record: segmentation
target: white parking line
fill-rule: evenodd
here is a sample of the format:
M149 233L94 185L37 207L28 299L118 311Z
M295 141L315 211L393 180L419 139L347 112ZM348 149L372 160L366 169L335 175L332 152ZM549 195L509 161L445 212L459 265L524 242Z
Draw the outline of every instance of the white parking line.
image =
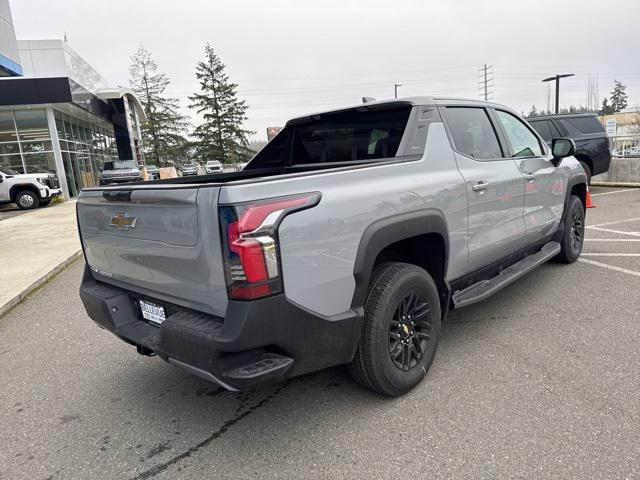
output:
M581 253L581 256L599 256L618 257L640 257L640 253Z
M588 264L616 271L630 275L640 277L640 272L619 267L610 265L603 263L587 259L579 258L578 261Z
M640 220L640 217L632 217L634 218L630 218L616 221L598 224L587 226L587 228L599 227L606 226L615 225L628 222Z
M617 239L595 239L585 238L584 242L640 242L640 239L631 238Z
M627 188L629 189L618 190L614 191L604 192L599 193L591 194L592 197L595 196L620 193L631 191L640 191L640 189L636 188Z
M596 227L594 226L592 227L588 227L593 230L619 234L632 236L639 237L640 237L640 232L631 232L615 230Z

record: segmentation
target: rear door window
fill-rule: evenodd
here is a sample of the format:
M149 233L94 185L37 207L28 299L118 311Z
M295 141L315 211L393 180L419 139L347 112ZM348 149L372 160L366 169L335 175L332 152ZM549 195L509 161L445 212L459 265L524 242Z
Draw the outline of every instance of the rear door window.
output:
M497 137L496 133L485 109L474 107L448 107L444 109L444 115L452 137L456 150L463 154L476 159L493 159L503 157L502 152Z
M567 122L581 133L585 134L604 133L605 131L604 127L597 118L593 117L574 117L572 118L562 119L563 122Z
M406 107L375 111L352 111L323 115L319 120L294 126L294 137L292 149L292 165L302 165L330 163L374 160L395 157L412 107Z

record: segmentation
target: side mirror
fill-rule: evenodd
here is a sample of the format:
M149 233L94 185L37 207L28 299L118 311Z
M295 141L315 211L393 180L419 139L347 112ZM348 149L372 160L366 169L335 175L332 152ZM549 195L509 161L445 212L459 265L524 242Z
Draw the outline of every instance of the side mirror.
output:
M575 144L573 140L569 138L556 138L552 140L552 152L554 164L557 165L560 161L563 158L571 156L575 154Z

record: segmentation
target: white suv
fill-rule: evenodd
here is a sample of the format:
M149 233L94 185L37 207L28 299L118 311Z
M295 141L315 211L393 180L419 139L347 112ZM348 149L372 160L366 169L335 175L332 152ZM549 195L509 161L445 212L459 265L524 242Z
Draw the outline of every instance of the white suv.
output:
M208 161L205 168L207 174L210 174L223 173L223 168L221 162L213 160L212 161Z

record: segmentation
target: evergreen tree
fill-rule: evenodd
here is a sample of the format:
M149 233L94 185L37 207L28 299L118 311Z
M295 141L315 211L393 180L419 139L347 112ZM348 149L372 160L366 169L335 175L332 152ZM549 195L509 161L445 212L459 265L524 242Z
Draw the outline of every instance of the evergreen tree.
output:
M179 112L179 103L177 99L166 96L165 91L170 82L166 74L157 73L157 66L148 50L141 46L131 58L130 75L130 85L142 104L148 121L141 125L143 148L146 158L158 166L163 166L170 162L179 161L188 147L188 141L183 135L186 131L188 124L186 117Z
M612 106L608 103L608 99L606 96L603 100L601 109L599 113L601 115L609 115L615 113L615 111Z
M243 100L238 100L236 90L237 84L231 82L225 71L225 66L208 43L205 48L205 60L196 64L196 76L200 84L201 91L188 98L193 102L190 106L203 116L203 122L194 129L193 136L198 140L195 144L195 156L203 160L218 160L225 163L241 162L251 157L253 153L247 146L247 137L253 133L242 128L242 124L246 119L247 106Z
M626 86L622 85L622 83L614 79L614 88L611 94L611 107L613 110L613 114L621 111L627 107L627 99Z

